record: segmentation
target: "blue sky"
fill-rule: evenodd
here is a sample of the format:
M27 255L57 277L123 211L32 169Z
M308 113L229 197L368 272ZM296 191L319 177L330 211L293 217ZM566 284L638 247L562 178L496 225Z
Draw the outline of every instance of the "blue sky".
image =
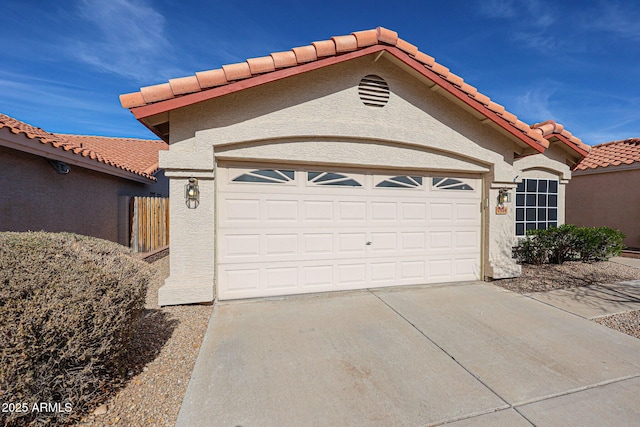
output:
M271 1L71 0L9 0L0 16L0 40L4 40L0 56L0 112L52 132L149 138L155 136L133 118L129 111L120 107L118 96L148 86L228 64L357 31L382 26L398 32L400 37L413 44L529 124L553 118L586 143L591 145L640 135L640 1L449 0L441 1Z

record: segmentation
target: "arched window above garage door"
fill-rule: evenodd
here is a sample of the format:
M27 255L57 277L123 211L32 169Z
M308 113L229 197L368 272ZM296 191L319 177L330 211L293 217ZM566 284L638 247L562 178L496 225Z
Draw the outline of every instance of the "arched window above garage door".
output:
M313 172L309 171L307 175L308 182L317 185L336 186L359 187L363 186L359 182L352 178L346 175L338 173L326 172Z
M247 172L236 177L232 181L236 182L259 183L285 183L295 180L295 172L292 170L261 169Z
M442 177L433 177L432 180L432 188L439 190L452 190L473 191L474 189L468 184L461 180L452 178Z
M422 187L423 183L423 178L419 176L395 176L383 180L376 185L377 188L417 188Z

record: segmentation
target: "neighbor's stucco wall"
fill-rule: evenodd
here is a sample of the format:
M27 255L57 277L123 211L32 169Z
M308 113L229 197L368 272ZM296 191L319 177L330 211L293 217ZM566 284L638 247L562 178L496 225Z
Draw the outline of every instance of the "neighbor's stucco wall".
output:
M567 185L566 196L566 221L575 225L594 227L605 226L620 230L627 236L624 242L628 247L640 248L640 169L582 175L575 173L571 182Z
M202 187L200 213L186 213L184 203L173 202L174 197L183 198L183 187L188 177L212 179L218 160L318 164L368 167L416 169L426 171L472 172L484 178L483 210L485 234L483 252L484 275L498 278L518 276L520 269L511 256L514 231L513 208L508 215L494 215L499 188L513 186L519 171L514 165L514 152L522 149L503 134L432 89L426 82L415 77L383 57L376 62L369 56L227 95L170 112L171 132L170 150L160 154L160 164L171 178L172 216L171 224L172 246L171 274L164 291L168 301L170 291L176 303L197 301L179 296L197 294L196 287L204 285L203 277L215 276L215 230L209 227L215 217L215 204L204 205L204 200L215 200L214 186ZM383 108L366 107L358 97L358 83L367 74L375 74L387 80L391 93L388 104ZM176 242L176 235L191 236L191 240ZM189 219L195 214L199 220Z
M0 146L0 231L30 231L71 232L79 234L93 236L128 245L128 204L122 200L132 196L147 196L153 193L166 193L162 186L162 180L159 186L145 185L71 165L71 171L65 175L58 175L45 158Z

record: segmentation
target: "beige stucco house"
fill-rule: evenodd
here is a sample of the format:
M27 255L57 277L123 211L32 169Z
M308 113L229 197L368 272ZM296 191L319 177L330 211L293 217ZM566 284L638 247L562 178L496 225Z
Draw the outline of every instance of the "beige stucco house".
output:
M54 134L0 113L0 231L30 231L70 232L102 238L129 246L129 199L133 196L168 196L168 182L158 165L158 152L169 148L164 141L106 137Z
M340 36L156 85L121 96L121 103L142 123L170 144L169 151L161 153L160 162L170 180L171 214L171 274L158 294L162 305L401 285L478 280L519 276L520 268L511 257L517 229L552 226L563 222L565 189L573 167L588 151L588 147L552 120L530 127L389 29L379 28ZM189 200L189 179L193 188L197 182L198 200Z
M576 225L594 227L605 226L620 230L626 235L625 243L629 248L640 249L640 138L631 138L593 146L589 154L574 169L571 184L567 186L566 204L567 208L567 221Z

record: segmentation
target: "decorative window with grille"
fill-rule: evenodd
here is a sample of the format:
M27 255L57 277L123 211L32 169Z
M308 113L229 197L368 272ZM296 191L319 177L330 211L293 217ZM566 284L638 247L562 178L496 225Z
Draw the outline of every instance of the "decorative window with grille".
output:
M515 212L515 232L516 236L526 236L527 230L545 229L558 226L558 180L536 179L524 179L518 185L516 189Z

